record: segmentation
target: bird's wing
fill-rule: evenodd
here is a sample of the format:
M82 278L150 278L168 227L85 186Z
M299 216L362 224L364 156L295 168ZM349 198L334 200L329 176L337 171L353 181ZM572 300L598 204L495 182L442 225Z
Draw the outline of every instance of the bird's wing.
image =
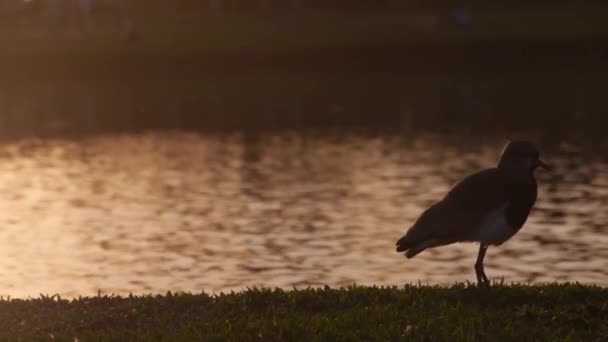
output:
M467 177L458 183L448 192L444 198L425 211L408 231L397 243L400 249L407 249L407 246L414 245L428 240L451 241L465 240L490 211L504 204L507 197L507 188L504 175L496 168L480 171Z
M509 188L505 177L501 170L497 168L492 168L477 172L465 178L454 186L446 195L442 201L449 207L471 214L481 214L482 217L490 211L498 207L504 203L509 196L508 192Z

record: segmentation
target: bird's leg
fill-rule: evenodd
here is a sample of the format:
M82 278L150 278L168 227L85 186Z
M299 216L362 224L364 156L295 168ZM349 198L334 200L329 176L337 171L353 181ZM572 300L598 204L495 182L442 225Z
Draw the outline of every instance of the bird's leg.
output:
M489 280L486 275L484 271L484 267L483 263L486 252L488 246L484 245L485 244L480 244L480 247L476 263L475 264L475 268L478 284L479 285L489 285Z

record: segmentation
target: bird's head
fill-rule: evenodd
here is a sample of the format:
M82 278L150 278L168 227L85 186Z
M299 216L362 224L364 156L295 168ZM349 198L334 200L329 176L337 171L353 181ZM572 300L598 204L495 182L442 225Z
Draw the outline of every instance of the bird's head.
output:
M517 140L507 142L502 152L498 162L498 168L505 169L510 171L532 173L537 168L542 168L546 170L552 169L549 165L541 160L539 150L531 143L527 141Z

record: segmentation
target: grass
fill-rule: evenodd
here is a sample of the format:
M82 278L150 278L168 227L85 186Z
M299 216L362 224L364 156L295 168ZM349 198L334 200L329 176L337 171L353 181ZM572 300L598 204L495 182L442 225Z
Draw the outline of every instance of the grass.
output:
M372 340L385 341L406 340L410 341L487 340L497 341L518 340L540 341L571 340L599 341L608 337L608 289L577 284L523 285L495 285L490 288L479 288L473 285L457 284L449 287L407 286L399 288L353 287L342 289L310 289L287 291L280 290L250 289L240 293L221 294L216 296L205 294L168 294L164 296L131 296L127 297L103 296L76 299L69 301L56 296L25 300L14 299L0 301L0 340L18 340L45 339L90 341L94 340L237 341L311 341L320 340L335 341Z

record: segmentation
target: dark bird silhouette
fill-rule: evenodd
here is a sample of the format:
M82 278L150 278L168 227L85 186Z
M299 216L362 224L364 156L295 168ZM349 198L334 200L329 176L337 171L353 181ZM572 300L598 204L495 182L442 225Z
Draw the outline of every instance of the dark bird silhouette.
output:
M511 141L505 147L499 159L497 167L486 169L473 174L458 182L444 197L422 213L414 224L396 244L398 252L405 252L406 258L412 258L426 249L461 242L479 242L480 246L475 268L478 284L488 285L489 281L484 271L483 263L487 248L491 245L499 246L516 234L524 224L537 198L537 185L534 175L535 169L539 167L550 170L549 166L539 158L539 151L528 141Z

